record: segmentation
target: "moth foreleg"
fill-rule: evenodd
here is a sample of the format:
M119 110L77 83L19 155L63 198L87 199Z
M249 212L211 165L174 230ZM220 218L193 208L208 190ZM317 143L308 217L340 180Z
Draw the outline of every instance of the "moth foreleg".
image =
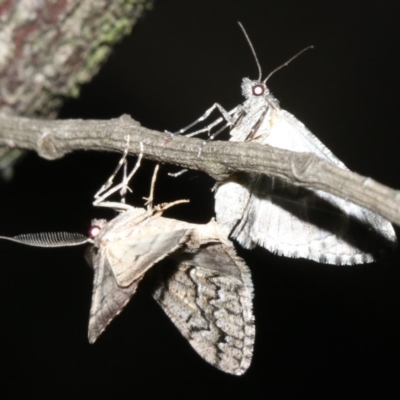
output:
M225 110L219 103L215 103L214 105L207 110L205 112L202 116L187 126L174 133L177 134L183 134L196 125L207 119L216 108L222 115L222 116L203 128L190 133L184 136L190 137L206 132L210 133L213 128L225 120L227 123L225 127L230 125L234 122L237 109L237 107L229 111Z
M116 169L103 187L96 193L94 202L93 203L94 206L112 208L118 210L128 210L132 208L132 206L125 204L123 201L119 202L113 202L105 201L109 196L118 191L120 191L122 197L127 191L130 190L128 186L129 182L140 166L143 155L143 144L144 143L140 142L140 152L134 167L128 176L124 173L123 179L121 183L115 186L110 188L117 173L121 167L125 164L129 146L127 146L119 163ZM128 142L129 145L129 139Z
M126 146L123 153L121 158L117 165L117 166L111 175L108 179L101 187L96 193L94 196L95 200L93 204L97 205L95 204L97 200L103 197L102 194L106 192L112 185L115 177L121 168L122 166L126 166L126 160L128 153L130 137L126 135Z
M146 200L145 205L150 212L153 208L154 192L155 183L157 178L157 176L159 169L159 164L156 164L153 174L151 182L150 191L148 198L144 198L142 199Z

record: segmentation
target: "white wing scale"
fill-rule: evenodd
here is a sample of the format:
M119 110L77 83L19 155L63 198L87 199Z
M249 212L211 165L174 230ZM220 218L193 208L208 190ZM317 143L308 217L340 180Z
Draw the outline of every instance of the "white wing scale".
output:
M218 221L227 233L246 248L252 248L258 244L277 254L292 257L301 257L332 264L355 264L375 261L375 256L382 247L383 240L390 246L395 246L396 238L392 225L385 219L370 211L322 191L306 190L266 176L256 175L236 175L221 183L217 190L215 208ZM254 141L284 149L300 152L311 152L342 168L346 168L304 125L288 112L269 105L254 136ZM231 130L232 140L243 139L243 125L240 124Z

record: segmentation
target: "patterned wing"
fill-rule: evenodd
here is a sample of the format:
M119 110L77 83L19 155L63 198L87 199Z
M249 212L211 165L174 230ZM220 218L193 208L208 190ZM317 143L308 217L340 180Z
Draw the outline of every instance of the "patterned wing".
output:
M158 270L158 282L153 296L179 330L201 357L214 366L225 372L236 375L241 375L248 369L252 357L255 333L254 318L252 311L253 288L249 270L242 260L235 253L233 247L226 244L217 243L202 247L196 254L188 255L181 255L176 268L171 270L163 269Z
M218 222L230 236L236 239L246 248L253 248L257 243L274 253L290 257L302 257L325 263L342 265L372 262L384 248L396 246L396 237L392 225L385 219L370 211L325 192L302 189L270 177L258 175L236 175L221 184L217 191L215 208ZM283 110L275 110L266 115L256 134L256 142L299 152L311 152L342 168L346 168L306 127L291 114Z

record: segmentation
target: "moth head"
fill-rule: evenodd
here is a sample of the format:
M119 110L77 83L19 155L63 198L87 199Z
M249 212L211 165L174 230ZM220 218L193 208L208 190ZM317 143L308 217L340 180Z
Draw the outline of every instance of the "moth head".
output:
M244 78L242 82L241 89L242 87L242 93L246 100L251 99L258 98L262 98L268 95L269 94L269 90L264 82L263 82L259 80L251 80L248 78Z
M88 233L89 238L94 240L95 239L98 237L104 227L107 223L107 221L105 220L101 220L93 219Z
M101 231L101 228L97 225L92 225L89 230L89 237L92 239L96 238Z

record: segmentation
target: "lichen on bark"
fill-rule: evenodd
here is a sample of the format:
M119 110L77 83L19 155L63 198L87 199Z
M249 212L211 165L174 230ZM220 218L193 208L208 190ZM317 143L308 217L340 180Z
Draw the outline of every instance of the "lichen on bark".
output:
M0 112L9 115L55 117L65 97L77 97L82 84L90 81L107 58L116 42L129 33L139 17L151 4L151 0L98 0L89 2L76 0L69 1L63 0L46 1L40 0L17 0L0 3Z

